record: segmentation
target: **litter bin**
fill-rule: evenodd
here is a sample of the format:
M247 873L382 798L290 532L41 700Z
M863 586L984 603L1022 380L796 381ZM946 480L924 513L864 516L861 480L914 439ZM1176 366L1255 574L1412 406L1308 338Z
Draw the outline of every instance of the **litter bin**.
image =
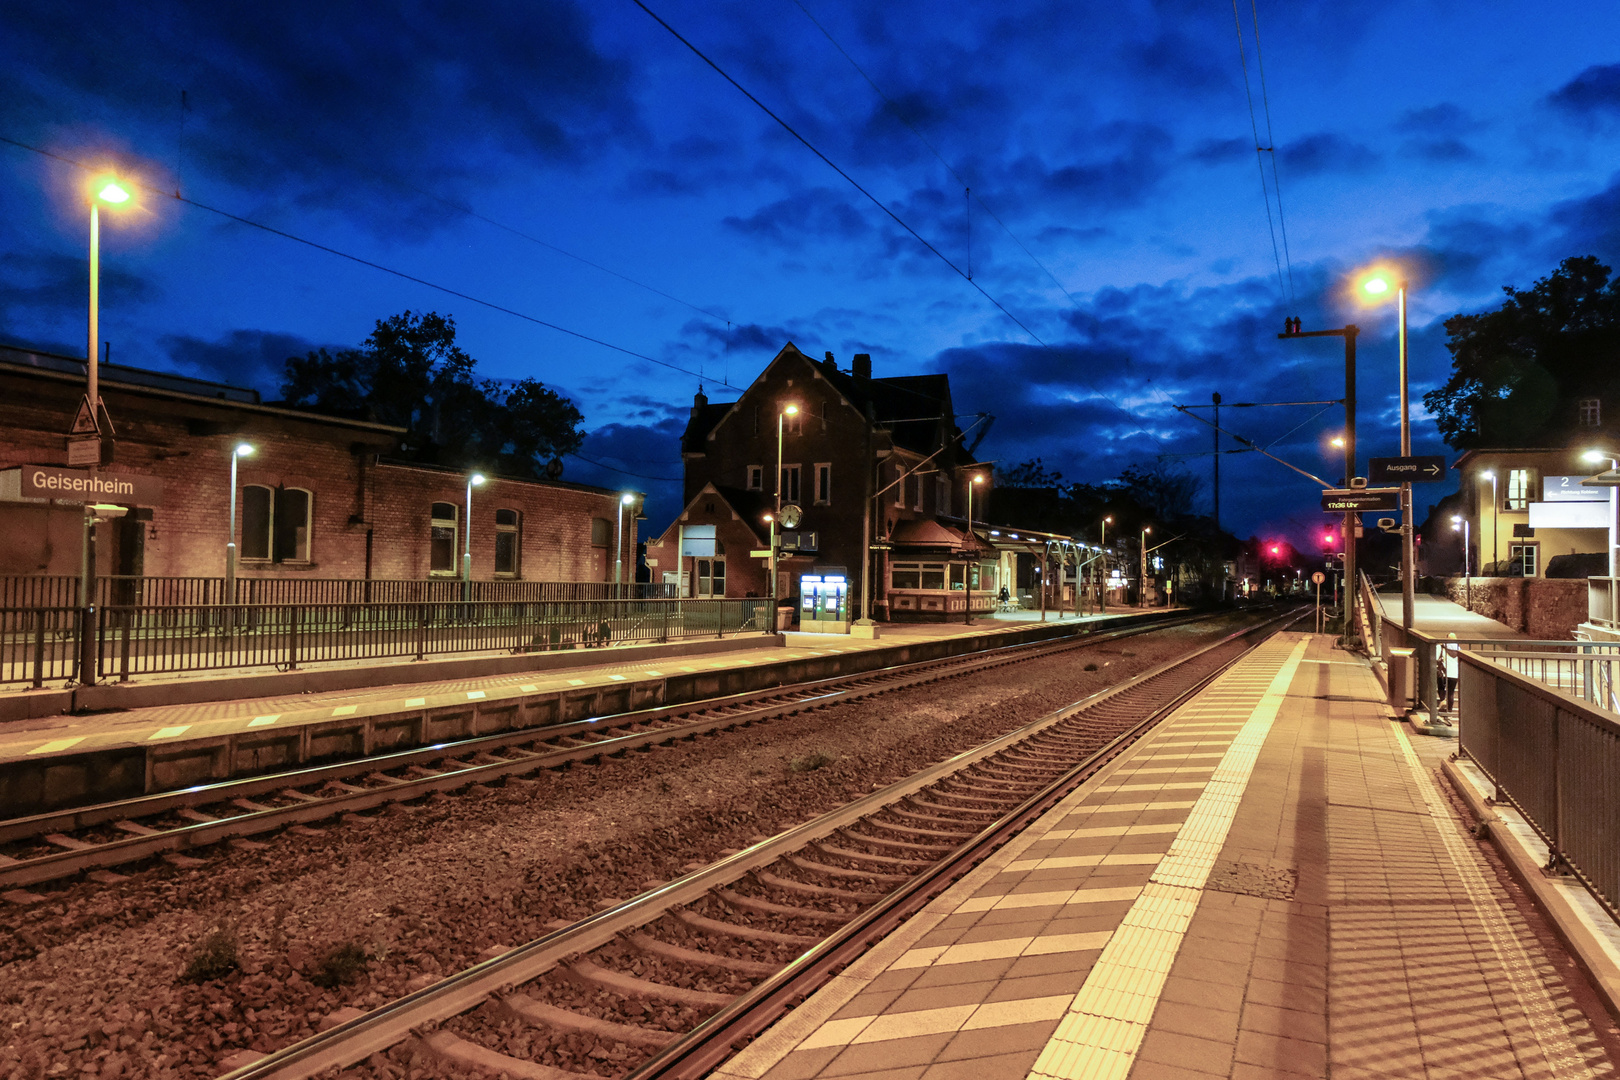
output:
M1387 670L1388 686L1388 704L1397 715L1405 715L1410 712L1414 704L1413 685L1416 663L1414 649L1406 647L1393 647L1388 650L1389 657Z
M776 630L781 631L792 630L795 611L794 607L789 604L778 607L776 613Z

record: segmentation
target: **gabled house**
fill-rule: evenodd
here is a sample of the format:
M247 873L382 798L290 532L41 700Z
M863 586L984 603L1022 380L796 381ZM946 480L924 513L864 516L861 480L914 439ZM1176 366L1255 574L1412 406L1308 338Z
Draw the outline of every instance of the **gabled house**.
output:
M840 370L830 353L817 361L789 342L735 401L717 404L698 391L682 441L685 505L674 523L648 542L647 561L656 578L679 583L684 595L762 596L771 593L766 559L750 553L767 549L776 502L797 507L799 522L783 532L775 595L797 601L803 577L841 577L849 584L850 618L941 618L953 611L990 610L999 586L998 553L984 537L967 529L968 485L974 481L974 525L983 526L991 477L988 467L978 467L956 419L946 375L874 378L869 354L856 354L850 371ZM861 609L863 595L869 597L870 612Z

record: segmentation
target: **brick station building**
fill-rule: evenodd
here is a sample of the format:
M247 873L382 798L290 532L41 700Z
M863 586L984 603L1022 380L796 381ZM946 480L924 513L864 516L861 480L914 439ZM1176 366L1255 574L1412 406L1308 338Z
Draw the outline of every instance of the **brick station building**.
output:
M992 528L987 521L992 470L978 463L956 422L947 375L874 378L869 354L855 354L850 371L840 370L831 354L816 361L789 342L735 402L713 403L699 390L683 437L684 507L677 519L648 543L646 560L656 579L683 583L685 596L768 596L768 560L750 554L769 547L769 515L775 507L779 417L790 402L798 413L782 417L782 501L802 508L799 527L785 532L776 595L797 600L803 575L842 575L850 585L850 620L859 618L863 576L870 572L872 618L934 620L992 609L1002 583L1015 592L1041 558L1049 534ZM974 476L973 529L967 527L967 487ZM863 558L868 529L877 551Z
M253 390L115 365L100 367L101 394L116 431L116 459L100 473L155 477L163 483L162 502L98 526L97 573L159 577L221 577L224 571L232 449L246 441L256 452L238 459L237 521L239 578L423 579L458 576L466 529L466 472L393 460L404 429L265 404ZM0 346L0 575L76 575L80 570L82 509L78 502L25 498L20 494L21 466L66 466L66 433L85 392L84 360ZM471 522L472 575L477 580L612 581L620 492L586 485L491 476L473 491ZM632 542L626 535L624 580L633 580Z

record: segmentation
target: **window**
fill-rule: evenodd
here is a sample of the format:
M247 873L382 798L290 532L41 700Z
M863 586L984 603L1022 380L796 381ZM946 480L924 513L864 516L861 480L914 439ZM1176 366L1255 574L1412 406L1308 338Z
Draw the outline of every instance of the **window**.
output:
M894 496L894 505L899 508L905 508L905 491L904 468L903 464L897 461L894 466L894 482L893 486Z
M495 560L494 571L497 576L518 576L521 545L521 513L514 509L498 509L495 514L496 535L495 542Z
M924 482L923 478L920 474L913 477L912 499L913 509L919 511L923 510L924 496Z
M760 433L760 409L758 405L754 405L751 410L752 420L752 434L756 436Z
M829 417L829 403L825 400L820 404L819 411L819 416L821 425L821 429L824 433L827 429Z
M894 563L891 567L891 589L913 589L944 590L946 586L946 563Z
M591 525L591 543L593 547L604 548L609 547L611 543L611 532L613 524L608 518L592 518Z
M950 587L952 591L964 589L966 578L966 565L961 563L952 563L949 567Z
M800 499L800 466L795 464L783 466L781 477L780 497L783 502L799 503Z
M251 485L243 487L241 555L244 560L278 562L308 562L310 557L312 494L304 489Z
M1579 400L1579 408L1578 423L1584 427L1597 427L1601 425L1601 403L1599 398L1587 398Z
M1538 544L1514 544L1509 546L1509 558L1505 572L1510 576L1535 577L1538 571Z
M696 566L696 597L703 598L725 596L725 558L700 558L695 560Z
M944 474L936 475L935 488L935 513L948 516L951 512L950 486Z
M1522 511L1527 509L1533 485L1533 475L1530 469L1510 469L1504 494L1503 509L1511 511Z
M749 465L746 470L746 489L752 491L761 491L763 486L763 466L757 465Z
M823 505L830 504L830 476L831 468L830 463L816 463L815 468L815 503Z
M436 502L431 505L430 538L430 574L454 574L456 570L457 534L457 507L450 503Z

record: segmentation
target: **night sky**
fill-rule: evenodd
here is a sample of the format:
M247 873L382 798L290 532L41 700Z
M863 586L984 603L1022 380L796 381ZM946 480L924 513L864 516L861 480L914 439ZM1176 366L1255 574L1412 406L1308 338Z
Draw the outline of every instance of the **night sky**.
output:
M651 490L654 530L678 510L678 437L697 386L726 401L789 339L809 354L871 352L877 375L948 371L959 411L998 417L978 454L1007 464L1038 456L1070 480L1100 481L1156 457L1208 477L1210 430L1176 413L1172 403L1329 399L1343 394L1339 342L1277 342L1286 315L1312 328L1360 323L1362 456L1397 451L1394 311L1354 303L1350 275L1375 259L1399 260L1411 278L1414 449L1443 452L1418 399L1449 371L1442 320L1496 305L1502 285L1528 286L1570 254L1620 260L1620 14L1614 2L1261 3L1262 95L1248 0L1240 5L1254 120L1281 187L1263 195L1233 9L1221 3L1043 4L647 0L652 9L896 216L892 218L631 1L364 4L154 3L119 9L75 0L23 0L0 6L0 136L82 162L113 164L144 183L673 366L662 366L151 193L104 229L102 332L118 361L255 386L274 398L282 359L318 346L356 346L378 319L407 309L451 313L486 376L538 378L575 398L591 434L581 454L622 472L570 458L567 479ZM87 173L54 158L0 143L0 341L83 355ZM1252 453L1222 458L1222 523L1237 533L1305 537L1323 520L1312 483ZM1331 481L1342 473L1327 444L1343 414L1304 408L1222 411L1225 424ZM1419 514L1447 488L1420 488Z

